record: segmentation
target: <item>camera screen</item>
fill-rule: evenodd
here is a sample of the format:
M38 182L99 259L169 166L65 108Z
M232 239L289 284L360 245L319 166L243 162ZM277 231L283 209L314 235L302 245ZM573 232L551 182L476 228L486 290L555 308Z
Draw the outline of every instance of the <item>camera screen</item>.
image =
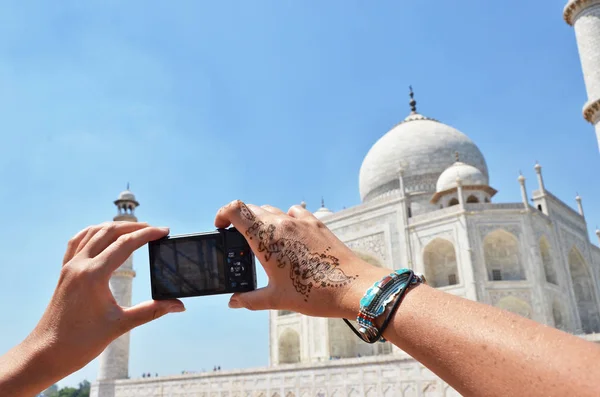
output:
M225 253L219 239L214 237L200 237L196 236L187 238L166 240L152 246L151 259L151 269L153 281L153 291L155 295L164 297L175 296L188 296L218 293L226 289L226 276L224 270Z

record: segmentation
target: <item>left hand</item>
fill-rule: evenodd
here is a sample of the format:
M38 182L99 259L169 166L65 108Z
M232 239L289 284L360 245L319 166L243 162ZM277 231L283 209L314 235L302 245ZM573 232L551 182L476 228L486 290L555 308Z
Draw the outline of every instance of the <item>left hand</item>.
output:
M55 292L43 316L27 341L47 353L47 357L54 357L50 364L58 379L81 368L95 358L116 338L136 327L158 318L170 312L180 312L185 310L184 305L178 300L150 301L126 309L118 305L109 288L109 280L114 271L118 269L134 251L150 241L158 239L168 234L168 229L152 227L144 223L122 222L113 222L87 228L71 239L64 257L63 265Z

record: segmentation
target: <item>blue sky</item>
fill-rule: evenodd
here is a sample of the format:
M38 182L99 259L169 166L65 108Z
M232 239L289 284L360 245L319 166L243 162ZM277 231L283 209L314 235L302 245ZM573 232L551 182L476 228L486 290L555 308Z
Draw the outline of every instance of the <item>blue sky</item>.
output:
M562 21L563 0L495 2L467 1L450 2L348 1L255 1L206 2L90 1L41 2L13 1L0 3L0 193L0 246L3 250L0 337L0 354L24 338L39 319L54 289L67 240L83 227L111 219L116 211L112 202L129 181L140 202L139 219L171 228L174 234L210 230L216 209L236 197L257 204L268 203L285 208L304 199L316 211L322 195L332 210L359 204L358 171L369 146L409 113L407 87L413 84L420 112L460 129L476 142L487 159L492 185L499 190L495 202L521 200L517 178L520 168L528 179L529 192L535 188L534 160L543 164L546 187L572 206L576 192L582 195L591 234L600 220L599 154L593 128L580 117L586 97L573 29ZM268 365L268 314L229 310L226 296L186 300L187 312L166 317L132 332L130 374L136 377L145 371L165 375L220 366L224 369ZM150 299L146 249L137 252L133 263L138 273L133 286L133 301ZM62 386L96 378L97 361L62 382Z

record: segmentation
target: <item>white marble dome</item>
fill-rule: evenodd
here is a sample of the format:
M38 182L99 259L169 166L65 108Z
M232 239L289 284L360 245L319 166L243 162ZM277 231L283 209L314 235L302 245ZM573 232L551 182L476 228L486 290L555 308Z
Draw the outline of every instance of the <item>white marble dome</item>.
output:
M399 172L402 168L405 189L409 194L418 192L431 193L435 191L437 181L442 172L452 165L455 160L455 152L459 152L462 161L479 169L487 179L488 173L486 162L479 148L465 135L456 129L440 122L426 117L413 111L406 119L394 127L374 144L364 159L360 170L359 181L361 199L365 202L399 190Z
M457 179L459 177L463 186L488 186L489 182L487 176L483 174L480 170L473 166L459 161L457 161L440 175L436 185L436 191L440 192L457 187Z
M312 214L318 219L321 219L331 214L333 214L333 212L327 208L323 206L316 211Z
M130 191L128 190L127 190L120 192L118 200L125 201L125 200L130 201L136 201L135 195Z

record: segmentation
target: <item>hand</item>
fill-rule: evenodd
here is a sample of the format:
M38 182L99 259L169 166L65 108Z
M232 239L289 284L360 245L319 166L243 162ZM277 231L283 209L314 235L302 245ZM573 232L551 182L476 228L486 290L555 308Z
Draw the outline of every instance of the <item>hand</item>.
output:
M124 308L118 305L109 288L109 280L111 276L135 250L150 241L158 239L168 234L168 229L151 227L144 223L122 222L113 222L85 229L71 239L64 257L63 265L55 292L42 318L26 342L41 349L48 357L55 357L50 367L59 378L79 369L96 357L116 338L136 327L160 317L169 312L180 312L186 309L179 300L146 302L130 308Z
M362 295L372 283L390 272L375 267L361 260L328 229L308 211L300 206L292 206L287 214L275 207L247 205L240 201L235 201L219 210L214 223L219 228L225 228L232 224L244 235L263 266L270 282L266 287L245 293L234 294L231 298L229 306L233 308L245 308L253 310L275 309L296 311L310 316L355 318L359 308L359 302Z

